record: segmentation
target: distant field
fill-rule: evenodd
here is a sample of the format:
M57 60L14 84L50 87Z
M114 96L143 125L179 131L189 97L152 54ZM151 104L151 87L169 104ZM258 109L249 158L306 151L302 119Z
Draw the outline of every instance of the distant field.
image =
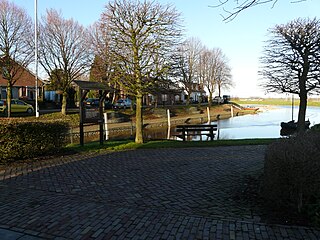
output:
M250 105L254 104L269 105L287 105L291 106L292 100L288 98L289 99L281 99L273 98L270 98L266 99L237 99L232 101L234 102L241 105ZM320 99L318 98L316 99L309 99L308 102L308 106L313 106L320 107ZM297 106L299 105L299 99L295 99L294 101L294 105Z

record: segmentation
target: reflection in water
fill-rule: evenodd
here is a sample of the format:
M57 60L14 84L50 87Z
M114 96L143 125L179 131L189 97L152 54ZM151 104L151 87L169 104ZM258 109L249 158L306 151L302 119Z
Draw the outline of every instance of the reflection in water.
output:
M276 138L280 137L280 129L281 131L280 123L290 121L292 112L290 106L278 106L272 109L264 109L263 112L253 115L247 115L218 121L218 125L220 130L220 134L219 139L233 139L256 138ZM320 108L314 107L308 107L306 115L306 119L309 119L312 127L315 123L320 123ZM298 106L294 110L295 119L297 119L298 113Z
M216 138L221 139L233 139L266 138L277 138L281 136L280 133L281 128L279 123L290 121L292 112L290 106L278 106L270 108L264 108L259 106L263 111L253 115L249 115L239 116L211 123L218 124L219 131L217 133ZM171 139L182 140L173 136L174 132L174 126L169 129L166 127L155 129L145 129L144 134L145 139ZM310 120L312 126L317 123L320 123L320 107L309 107L307 110L306 119ZM298 106L294 110L294 116L296 121L298 114ZM201 137L193 137L192 140L199 141ZM127 138L130 133L126 133ZM207 140L205 137L201 140ZM132 137L135 133L131 133Z

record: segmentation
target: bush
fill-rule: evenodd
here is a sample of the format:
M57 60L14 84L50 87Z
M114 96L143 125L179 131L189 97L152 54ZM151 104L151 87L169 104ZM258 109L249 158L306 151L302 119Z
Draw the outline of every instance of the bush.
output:
M54 152L58 152L64 146L65 142L65 137L67 133L69 128L67 124L62 122L50 122L46 123L42 122L13 122L9 123L0 123L0 164L6 164L17 160L31 158L42 155L48 154Z
M265 158L265 163L262 187L262 194L267 203L279 210L298 214L307 214L310 219L316 224L320 224L320 133L311 131L300 136L280 140L270 145L267 150Z
M316 124L310 128L315 131L319 131L320 133L320 124Z

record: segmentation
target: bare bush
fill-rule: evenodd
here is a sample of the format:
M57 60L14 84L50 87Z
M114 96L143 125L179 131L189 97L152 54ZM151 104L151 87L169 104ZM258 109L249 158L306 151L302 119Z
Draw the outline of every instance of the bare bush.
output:
M320 142L320 133L312 131L305 133L300 136L280 140L270 145L267 150L265 158L265 164L262 190L262 194L266 202L279 209L287 211L292 211L296 213L301 213L308 210L308 215L316 216L320 219L319 213L320 207ZM315 211L309 212L311 205ZM319 206L315 208L315 204Z

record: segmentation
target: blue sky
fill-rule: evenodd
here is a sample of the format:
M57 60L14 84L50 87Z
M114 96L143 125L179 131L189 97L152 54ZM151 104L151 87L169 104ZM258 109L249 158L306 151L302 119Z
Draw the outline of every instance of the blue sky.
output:
M264 90L259 87L259 78L258 74L259 66L259 58L263 49L264 42L268 39L267 30L273 27L277 24L284 24L294 19L301 17L320 18L320 0L309 0L299 3L290 3L292 0L278 0L277 4L272 8L272 4L266 4L249 9L241 13L232 21L227 23L223 22L220 14L224 14L223 8L210 8L209 5L215 5L219 0L203 0L199 1L191 0L157 0L161 3L172 3L182 15L186 31L186 37L198 37L208 48L220 47L230 60L229 63L232 69L233 80L235 84L234 88L222 93L240 97L260 96L264 96ZM45 14L45 10L49 8L60 10L65 18L72 18L87 26L98 20L104 9L105 4L109 1L93 0L38 0L38 16ZM34 0L12 0L15 4L26 9L29 14L34 17ZM233 6L225 6L229 11Z

